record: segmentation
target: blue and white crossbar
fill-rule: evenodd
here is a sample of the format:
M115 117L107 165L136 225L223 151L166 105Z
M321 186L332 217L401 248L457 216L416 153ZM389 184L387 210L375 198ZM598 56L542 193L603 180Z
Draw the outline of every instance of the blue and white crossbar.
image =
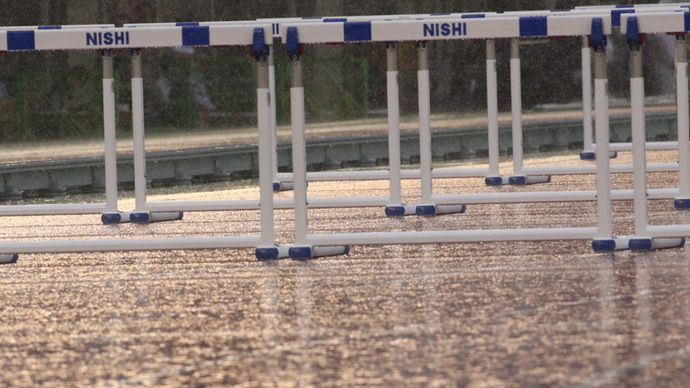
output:
M270 23L261 25L229 25L207 26L181 26L159 27L142 29L117 27L70 29L21 29L0 31L0 51L43 50L104 49L162 47L206 46L250 45L254 42L255 29L260 28L264 30L264 43L270 45L272 41Z
M558 16L533 16L482 18L471 19L453 18L410 20L356 22L312 23L297 23L293 26L298 27L299 43L307 44L316 43L373 42L443 40L542 37L582 36L591 34L592 26L592 15L560 15ZM601 15L605 35L611 34L611 15ZM288 28L284 28L281 34L283 41L287 42Z
M627 34L627 20L631 17L637 17L637 26L639 34L672 33L683 33L690 32L690 12L670 11L666 12L641 13L631 14L626 14L621 16L621 33Z

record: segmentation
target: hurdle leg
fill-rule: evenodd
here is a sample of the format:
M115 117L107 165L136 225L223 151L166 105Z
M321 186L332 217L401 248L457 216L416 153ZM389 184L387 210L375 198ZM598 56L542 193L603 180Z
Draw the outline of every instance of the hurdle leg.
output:
M495 40L490 39L486 41L486 65L487 87L487 107L488 129L489 174L485 179L485 184L491 186L504 185L509 183L508 176L501 176L499 170L499 138L498 115L498 102L497 69L495 47Z
M118 207L117 172L116 129L115 98L112 50L101 50L103 69L103 109L104 131L104 147L105 185L106 197L105 210L100 218L104 224L120 223L129 221L129 213L119 212Z
M433 184L432 179L431 130L430 105L430 85L429 76L428 53L426 42L416 42L417 46L418 66L418 82L419 126L420 164L421 203L416 206L415 213L418 215L435 215L459 213L463 213L466 209L465 205L437 205L432 203Z
M399 98L398 72L397 65L397 48L395 43L391 42L386 44L387 60L387 94L388 128L389 166L389 176L390 194L389 205L386 206L385 213L388 216L402 216L415 214L416 210L416 205L403 205L402 201L401 174L401 156L400 133Z
M301 53L296 27L288 27L286 44L292 70L292 82L290 92L292 137L293 178L294 188L295 238L295 245L288 249L289 257L295 259L309 259L319 257L346 254L350 251L348 246L326 247L319 247L311 246L308 242L308 215L307 192L306 150L305 127L305 108Z
M607 87L608 88L606 50L606 40L603 34L603 26L600 19L593 22L593 30L598 29L602 33L597 40L596 34L592 34L592 43L594 51L594 78L595 108L596 116L595 120L596 152L605 154L609 152L609 107ZM610 169L610 160L600 157L596 162L596 174L597 184L596 188L597 214L597 234L592 243L592 247L595 252L607 252L628 249L629 238L612 238L611 182Z
M511 39L511 46L510 74L511 80L511 103L512 125L513 163L513 173L509 178L509 184L520 185L543 183L550 182L551 178L549 175L535 176L526 176L523 172L523 141L522 118L521 83L521 75L519 49L519 39Z
M132 78L131 83L132 89L133 148L135 199L135 210L131 213L129 218L130 222L134 222L143 223L176 220L182 219L184 213L180 212L162 212L152 213L146 210L146 186L147 182L146 175L145 150L144 113L144 105L143 76L141 58L139 49L135 49L131 51Z
M583 150L580 154L581 160L596 160L595 145L593 141L592 114L592 58L590 45L588 36L584 36L581 54L582 86L583 114ZM608 151L610 159L617 157L617 151Z
M630 250L646 250L678 247L684 245L684 239L678 238L670 239L666 238L652 239L647 233L648 221L646 163L646 145L644 87L642 54L643 40L638 32L637 17L632 17L628 19L627 32L627 38L630 51L631 62L630 73L631 112L633 167L634 214L635 218L634 223L635 227L634 238L630 239L629 246Z
M674 203L675 207L679 209L685 209L690 208L690 154L689 150L690 138L689 132L690 124L688 98L687 53L685 35L677 35L676 46L676 53L677 119L678 143L679 177L679 194Z
M277 141L277 115L276 108L277 103L276 96L276 88L275 71L273 47L269 46L268 68L269 86L271 102L270 112L271 116L271 122L270 120L272 134L271 141L271 151L273 155L272 176L273 174L273 191L277 192L293 190L294 186L292 182L282 182L278 177Z
M272 108L274 101L271 96L269 64L266 59L270 54L270 48L265 43L263 29L257 28L254 34L254 45L253 50L257 65L257 97L258 141L259 173L260 201L259 201L261 225L260 242L255 251L256 259L263 260L284 258L288 257L288 248L276 246L275 241L274 211L273 194L275 158L276 156L272 141L275 137L274 127L272 123Z

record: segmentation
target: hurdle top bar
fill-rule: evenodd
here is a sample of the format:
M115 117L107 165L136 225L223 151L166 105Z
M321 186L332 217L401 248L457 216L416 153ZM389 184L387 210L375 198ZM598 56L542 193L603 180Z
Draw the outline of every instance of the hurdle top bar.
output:
M445 19L449 18L472 19L498 18L520 16L524 17L531 16L565 16L579 14L602 16L610 15L612 27L620 27L620 17L621 13L653 12L671 9L677 9L690 8L690 3L684 4L655 4L644 7L619 9L615 7L607 6L577 8L573 10L569 9L534 11L512 11L501 13L488 12L482 13L441 13L425 14L391 15L349 16L313 17L291 18L262 18L255 21L225 21L161 23L133 23L123 24L124 28L143 28L185 26L205 26L242 25L258 23L267 23L272 25L272 33L274 38L282 38L283 25L288 25L310 23L334 23L380 21L396 21L430 19Z
M564 16L521 16L471 19L448 18L429 20L348 22L311 24L307 23L298 23L286 26L281 34L284 42L288 42L288 27L296 27L299 44L325 43L363 42L374 41L382 42L399 41L450 40L511 38L580 36L591 35L592 29L593 15L574 15ZM608 14L600 16L604 35L611 35L611 16Z
M621 32L625 34L628 32L628 20L634 16L637 20L637 25L638 33L643 34L682 34L690 32L690 12L657 12L653 13L631 14L622 15L621 26Z
M71 29L81 29L100 28L104 28L115 27L115 24L88 24L84 25L47 25L25 26L0 26L0 30L48 30Z
M256 24L252 25L185 26L158 27L143 29L135 29L119 27L64 29L26 29L0 30L0 51L39 50L88 50L149 48L158 47L209 46L251 45L255 43L255 32L262 36L263 44L268 45L272 43L271 24Z

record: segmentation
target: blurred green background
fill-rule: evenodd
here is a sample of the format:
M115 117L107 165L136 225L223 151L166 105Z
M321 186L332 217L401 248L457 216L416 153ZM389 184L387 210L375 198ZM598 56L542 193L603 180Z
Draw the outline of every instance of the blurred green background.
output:
M496 12L536 9L561 9L603 3L599 1L456 1L436 0L419 1L309 0L285 1L158 0L1 0L0 22L4 26L112 23L118 25L125 23L252 20L256 18L462 12ZM157 133L251 126L255 124L255 70L247 47L230 48L150 49L144 51L145 103L147 133ZM99 137L102 132L101 61L97 52L13 52L0 54L0 142ZM382 44L351 44L342 46L308 46L304 59L307 118L309 122L384 117L386 108L385 50ZM485 111L485 44L480 41L431 42L429 46L431 72L433 113L468 113ZM567 38L548 42L522 45L523 104L525 109L544 103L570 103L581 101L580 70L580 38ZM646 58L647 94L666 94L672 86L673 71L668 39L650 36ZM415 115L417 107L415 50L411 42L399 45L400 95L402 115ZM115 58L119 132L125 133L131 129L131 114L129 53L117 50ZM289 70L284 46L276 44L277 109L279 123L289 123ZM612 38L613 59L610 64L611 95L625 97L627 93L627 57L624 40ZM499 105L506 110L510 103L509 76L509 42L499 41L497 45L499 80Z

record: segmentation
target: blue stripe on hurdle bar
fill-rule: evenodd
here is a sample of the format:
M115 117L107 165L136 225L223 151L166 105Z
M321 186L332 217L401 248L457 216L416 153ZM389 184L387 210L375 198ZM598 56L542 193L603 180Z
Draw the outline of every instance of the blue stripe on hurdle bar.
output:
M182 29L182 42L184 46L206 46L210 45L210 30L208 26L183 26Z
M347 22L347 18L325 18L324 17L323 22L327 23L338 22Z
M538 36L547 36L547 16L535 16L533 17L519 17L519 28L521 37Z
M62 26L60 25L42 25L37 27L40 30L53 30L62 29Z
M685 12L684 15L684 31L690 31L690 12Z
M198 26L200 25L199 22L178 22L174 25L181 27L188 26Z
M344 39L346 42L353 41L371 41L372 37L371 22L367 21L365 22L348 22L344 23Z
M620 27L621 23L621 14L626 13L635 13L635 9L627 8L629 9L620 9L612 10L611 13L611 19L612 27Z
M474 19L485 18L485 14L465 14L460 17L463 19Z
M7 31L7 50L35 50L35 36L34 31Z

